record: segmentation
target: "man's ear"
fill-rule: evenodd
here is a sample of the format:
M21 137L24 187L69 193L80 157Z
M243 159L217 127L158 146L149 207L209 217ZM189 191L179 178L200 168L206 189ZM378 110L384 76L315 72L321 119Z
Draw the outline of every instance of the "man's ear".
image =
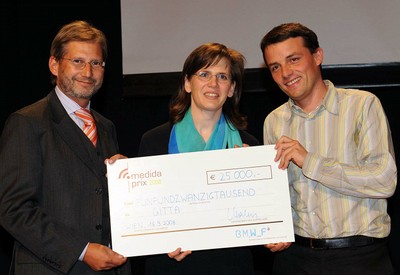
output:
M323 61L323 49L321 48L317 48L315 52L314 51L313 56L317 66L321 65Z
M51 56L49 59L48 65L51 73L55 76L58 76L58 73L59 63L54 56Z

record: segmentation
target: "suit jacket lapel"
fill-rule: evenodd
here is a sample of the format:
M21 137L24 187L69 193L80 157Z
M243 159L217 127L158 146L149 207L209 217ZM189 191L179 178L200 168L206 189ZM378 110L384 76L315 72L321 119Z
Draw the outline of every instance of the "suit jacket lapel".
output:
M56 130L60 135L67 145L88 168L90 170L99 177L103 177L101 173L102 169L98 170L98 160L96 157L96 152L95 147L91 146L90 142L82 131L75 123L70 117L67 113L56 95L53 90L49 95L49 102L50 108L52 115L52 121Z
M110 125L108 120L107 120L102 116L94 110L92 109L91 111L96 123L97 129L98 138L100 141L102 146L101 147L102 152L103 156L107 157L116 154L119 150L114 130Z

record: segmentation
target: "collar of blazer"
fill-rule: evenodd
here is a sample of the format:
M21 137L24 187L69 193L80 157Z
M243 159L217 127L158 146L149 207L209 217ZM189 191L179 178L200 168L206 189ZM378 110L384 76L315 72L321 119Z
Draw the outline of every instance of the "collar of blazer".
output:
M48 96L48 99L53 126L65 143L86 166L91 171L98 177L103 178L106 172L104 164L98 161L97 152L91 143L67 113L53 90ZM99 120L99 116L94 111L93 115L96 122L99 140L102 142L107 141L107 137L104 128L103 123ZM103 147L108 145L103 143Z

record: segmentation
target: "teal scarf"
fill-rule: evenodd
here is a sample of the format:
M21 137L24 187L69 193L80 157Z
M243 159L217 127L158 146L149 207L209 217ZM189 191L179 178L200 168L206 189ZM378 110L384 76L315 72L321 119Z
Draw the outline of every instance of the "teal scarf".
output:
M212 133L207 143L198 132L194 125L190 107L182 120L173 126L170 137L168 150L169 154L210 150L215 150L228 148L232 148L236 145L241 146L243 145L239 132L229 121L226 121L225 116L222 114Z

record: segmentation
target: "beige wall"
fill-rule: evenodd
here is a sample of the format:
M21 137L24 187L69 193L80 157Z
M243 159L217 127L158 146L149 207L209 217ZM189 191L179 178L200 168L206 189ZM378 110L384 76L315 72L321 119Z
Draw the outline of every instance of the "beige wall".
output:
M121 0L123 59L124 74L180 71L186 56L200 44L213 41L222 43L243 53L247 59L247 68L257 68L263 65L259 43L264 34L273 27L285 22L301 22L315 31L325 52L324 64L343 64L374 63L400 61L400 25L399 21L400 7L400 0L235 0Z

